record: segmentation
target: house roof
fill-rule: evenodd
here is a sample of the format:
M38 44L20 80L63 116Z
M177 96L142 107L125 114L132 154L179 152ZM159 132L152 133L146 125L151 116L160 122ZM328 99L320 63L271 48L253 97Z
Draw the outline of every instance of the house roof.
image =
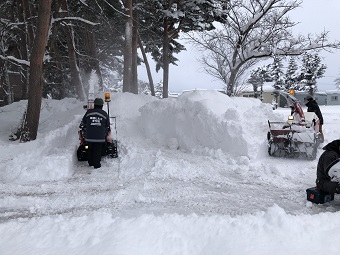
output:
M273 87L274 82L265 82L263 85L263 91L266 92L273 92L275 89ZM251 84L247 84L249 85L246 85L242 91L243 92L254 92L253 87ZM261 90L261 86L260 85L257 89L257 91L260 91Z
M339 94L340 96L340 90L326 90L326 94Z

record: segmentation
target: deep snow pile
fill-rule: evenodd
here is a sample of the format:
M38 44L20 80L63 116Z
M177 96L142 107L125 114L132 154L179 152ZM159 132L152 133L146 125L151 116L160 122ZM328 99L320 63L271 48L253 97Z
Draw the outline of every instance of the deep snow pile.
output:
M314 205L306 201L305 189L314 185L317 160L310 161L269 157L267 153L266 136L268 129L267 120L285 120L290 109L272 110L271 106L249 98L232 98L215 91L195 91L182 94L179 98L159 99L150 96L121 93L111 95L110 116L116 116L117 136L119 143L119 159L103 159L102 168L95 171L87 166L85 162L76 162L75 151L79 143L77 133L80 120L84 113L81 102L71 99L43 101L38 139L28 143L10 142L7 137L17 126L25 108L25 102L19 102L0 109L0 128L0 236L0 254L120 254L124 255L159 254L280 254L308 254L322 252L334 255L340 248L337 238L340 227L338 198L326 205ZM321 106L325 121L324 131L326 143L339 138L338 123L340 106ZM323 151L319 147L318 156Z
M77 131L75 128L79 123L79 118L78 114L82 104L74 99L65 99L60 101L54 100L43 100L38 135L38 139L29 143L9 142L9 135L16 130L26 106L26 101L18 102L1 108L1 119L6 120L1 122L1 128L2 134L0 140L0 149L2 153L0 167L0 181L5 182L26 182L40 180L57 180L61 178L65 178L72 175L74 147L77 142ZM57 170L56 165L60 166Z
M195 91L182 94L179 98L173 98L161 100L150 96L141 95L137 96L129 93L119 94L113 94L110 109L111 116L116 116L117 120L118 139L121 139L124 146L124 139L137 139L141 132L146 140L150 140L157 145L185 151L190 153L195 152L204 155L213 155L221 151L228 154L232 157L244 157L248 160L263 156L266 152L266 140L267 124L266 120L270 119L274 120L284 118L279 114L274 114L269 104L262 104L259 100L240 98L231 98L217 91ZM50 180L56 180L69 177L73 174L75 161L75 149L78 144L77 130L84 111L81 103L73 99L65 99L60 101L52 100L44 100L43 103L37 140L26 144L8 141L8 136L17 126L25 108L25 101L3 107L0 119L9 119L1 124L1 149L4 153L1 163L0 181L7 182L22 182ZM15 156L11 151L16 151ZM56 165L61 167L56 169Z
M139 124L145 136L150 138L159 145L172 147L174 144L178 144L178 148L189 152L198 151L211 151L220 150L233 156L246 156L252 159L259 156L263 158L263 151L265 151L266 143L264 134L268 131L268 125L266 120L282 120L283 116L278 116L274 114L269 104L262 104L259 100L246 98L235 97L231 98L217 91L198 91L184 93L177 99L158 100L147 104L140 109L141 115Z

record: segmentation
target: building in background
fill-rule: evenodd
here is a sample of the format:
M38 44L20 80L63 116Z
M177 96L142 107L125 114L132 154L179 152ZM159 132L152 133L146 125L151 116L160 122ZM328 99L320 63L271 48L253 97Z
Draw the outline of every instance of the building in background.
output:
M278 107L288 107L286 98L284 93L274 89L271 83L265 83L262 88L262 90L255 93L252 86L250 85L240 92L239 96L257 98L263 102L263 103L267 103L272 104L275 100ZM315 92L314 97L318 104L319 105L340 105L340 90L328 90L324 92ZM298 91L292 91L291 93L304 107L304 99L308 94L308 92Z
M326 99L327 105L340 105L340 90L327 90L326 93Z

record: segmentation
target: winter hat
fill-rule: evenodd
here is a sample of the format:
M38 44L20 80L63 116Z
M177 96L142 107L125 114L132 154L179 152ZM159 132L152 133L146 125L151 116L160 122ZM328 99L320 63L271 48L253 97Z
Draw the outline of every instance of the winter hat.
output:
M103 103L103 99L99 98L96 98L94 101L94 106L103 106L104 102Z
M311 95L307 95L304 99L305 104L306 104L314 99L313 98Z
M313 97L311 95L307 95L306 98L306 100L311 101L309 100L313 100Z
M333 141L329 143L325 146L324 145L323 149L329 151L334 151L338 153L340 153L340 140L333 140Z

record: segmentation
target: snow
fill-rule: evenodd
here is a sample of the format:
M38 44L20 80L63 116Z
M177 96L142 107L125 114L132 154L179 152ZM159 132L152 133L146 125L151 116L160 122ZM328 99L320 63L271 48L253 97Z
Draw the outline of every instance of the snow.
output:
M116 117L117 132L111 135L119 140L119 159L102 159L102 168L95 170L87 166L87 162L78 162L75 153L78 143L78 126L84 113L83 103L71 98L61 100L43 99L38 139L28 143L10 142L7 137L16 129L27 102L22 101L0 108L0 236L0 255L35 254L117 254L122 255L179 254L183 255L204 254L337 254L340 248L337 238L340 233L340 201L337 194L334 201L321 205L312 204L306 200L306 189L313 186L315 182L317 160L285 159L268 156L266 136L268 129L268 121L285 120L291 110L287 107L273 111L272 106L251 98L231 98L217 91L200 91L184 92L179 98L159 99L151 96L120 93L111 94L110 115ZM338 126L340 106L320 106L325 120L324 130L325 144L339 138ZM320 145L318 156L323 152Z

